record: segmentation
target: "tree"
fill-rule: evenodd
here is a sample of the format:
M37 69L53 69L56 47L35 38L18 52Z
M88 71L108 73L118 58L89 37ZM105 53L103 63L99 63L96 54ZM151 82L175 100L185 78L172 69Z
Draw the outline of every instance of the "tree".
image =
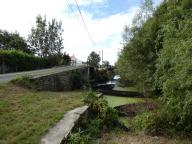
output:
M29 47L26 42L19 34L20 33L15 32L17 33L10 33L6 31L0 30L0 49L6 50L13 49L22 51L27 53L31 53L31 49L30 51Z
M51 55L53 55L60 54L62 49L64 48L63 45L62 33L63 31L62 27L62 23L60 20L59 22L54 19L53 19L49 22L47 22L46 15L43 19L41 15L40 15L36 17L36 26L31 28L31 33L28 38L28 43L29 41L30 45L35 53L42 57L47 57Z
M192 70L192 32L192 18L190 6L190 0L166 0L158 7L153 16L148 18L139 28L137 32L133 31L133 37L124 45L119 57L117 64L117 72L123 80L130 80L146 95L151 95L160 96L159 102L160 106L160 109L150 117L148 122L150 125L148 127L152 132L163 133L177 132L182 133L182 132L186 135L191 135L192 133L192 92L192 80L191 76Z
M144 0L140 7L140 8L134 18L132 24L133 24L133 28L135 31L139 30L146 21L151 17L152 17L152 16L154 12L153 1L151 0Z
M125 82L130 82L128 81L134 82L140 91L146 94L151 90L151 87L153 79L152 74L154 73L154 69L155 65L154 59L156 59L156 51L155 47L156 43L155 44L157 29L158 31L157 23L157 19L153 18L152 19L153 9L153 5L152 0L145 0L142 4L138 12L133 21L132 28L130 28L127 26L124 27L123 40L123 48L120 54L119 59L117 63L117 70L116 70L121 77Z
M105 60L107 61L103 61L102 66L102 67L107 69L111 67L110 63L108 62L110 61Z
M132 30L129 26L125 25L123 31L122 37L123 41L122 44L125 46L133 36Z
M99 63L101 59L99 55L98 53L97 55L97 53L93 51L94 52L91 52L87 59L87 61L90 66L98 68L99 67Z

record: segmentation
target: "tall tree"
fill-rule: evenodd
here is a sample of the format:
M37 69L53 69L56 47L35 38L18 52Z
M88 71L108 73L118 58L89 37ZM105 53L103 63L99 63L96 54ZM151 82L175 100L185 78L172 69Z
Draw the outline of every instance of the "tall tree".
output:
M146 21L148 19L152 16L154 12L153 1L151 0L144 0L141 5L140 8L136 14L134 18L132 23L133 25L133 27L136 31L142 27L142 26Z
M90 66L97 67L98 68L99 67L99 63L101 60L100 55L99 57L99 53L98 55L97 53L93 51L94 52L91 52L87 59L87 61Z
M6 31L0 30L0 49L13 49L20 50L27 53L31 53L30 49L29 48L29 47L24 39L25 38L23 38L18 34L20 33L15 32L17 33L10 33Z
M63 45L62 33L63 31L62 27L62 23L60 20L59 22L54 19L52 19L49 23L47 20L45 15L43 19L41 15L40 15L36 17L36 26L31 28L31 33L28 38L30 45L35 53L39 55L39 56L46 57L51 55L60 54L62 49L64 48Z
M123 80L128 81L132 81L136 84L138 88L142 88L139 90L143 92L146 94L150 90L153 79L154 78L150 76L154 73L154 67L155 65L154 60L156 57L155 41L156 39L156 31L158 30L157 25L157 21L155 18L151 18L153 13L153 5L152 0L145 0L142 4L135 17L133 21L132 28L125 26L123 36L123 49L120 54L119 59L117 63L117 71L120 75Z
M60 51L64 48L63 45L62 31L63 32L62 26L62 22L61 21L57 22L59 21L56 21L56 19L52 19L52 20L53 21L49 22L48 27L48 40L49 46L48 44L51 54L58 54L62 52Z

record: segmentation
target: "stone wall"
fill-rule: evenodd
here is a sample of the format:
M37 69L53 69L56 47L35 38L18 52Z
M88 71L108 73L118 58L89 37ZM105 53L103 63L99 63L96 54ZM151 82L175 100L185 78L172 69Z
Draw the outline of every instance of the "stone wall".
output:
M66 71L60 73L44 76L33 78L34 81L38 83L38 89L41 90L59 91L65 91L74 89L74 87L73 87L75 82L73 81L75 80L74 77L75 76L77 77L77 74L80 75L79 79L82 79L86 81L88 80L87 72L87 68L80 68L82 69L78 69ZM79 82L77 78L77 80L76 83L78 83Z

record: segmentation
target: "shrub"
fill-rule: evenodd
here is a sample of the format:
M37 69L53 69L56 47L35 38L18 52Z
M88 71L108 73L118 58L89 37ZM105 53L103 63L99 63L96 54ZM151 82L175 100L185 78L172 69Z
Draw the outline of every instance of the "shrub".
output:
M89 138L90 137L81 135L81 132L76 132L78 133L72 133L69 138L67 142L69 144L88 144Z
M130 125L132 126L130 126L133 131L136 132L142 131L146 129L146 127L147 129L150 123L150 120L152 113L145 111L147 112L143 112L143 113L138 115L131 120L130 121Z
M22 71L38 69L47 67L47 60L43 58L37 57L30 54L25 53L21 51L15 50L0 50L0 65L4 65L3 64L7 67L8 67L8 70L4 72L11 72Z
M98 97L95 93L91 92L89 92L84 101L89 107L87 116L84 116L81 120L79 126L76 130L75 133L76 137L74 139L74 135L70 136L69 141L70 143L73 139L74 144L85 143L85 144L89 141L91 140L91 137L97 137L101 131L106 130L114 129L116 125L116 127L120 125L118 118L118 114L116 110L112 108L109 107L107 101L102 97ZM88 141L87 140L88 137Z

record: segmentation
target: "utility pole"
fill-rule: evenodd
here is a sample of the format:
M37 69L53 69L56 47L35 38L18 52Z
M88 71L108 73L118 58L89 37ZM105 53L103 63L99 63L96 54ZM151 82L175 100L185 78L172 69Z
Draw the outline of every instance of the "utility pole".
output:
M103 64L103 49L102 51L102 66Z

